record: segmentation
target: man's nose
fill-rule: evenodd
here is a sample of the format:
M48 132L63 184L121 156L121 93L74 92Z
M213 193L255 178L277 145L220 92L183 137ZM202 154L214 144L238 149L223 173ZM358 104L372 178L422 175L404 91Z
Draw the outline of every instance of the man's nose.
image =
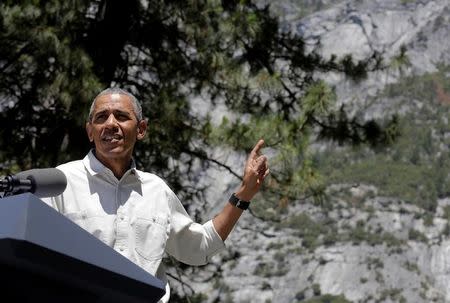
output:
M105 125L108 127L117 127L118 125L117 121L113 113L112 113L108 116L108 120L107 118Z

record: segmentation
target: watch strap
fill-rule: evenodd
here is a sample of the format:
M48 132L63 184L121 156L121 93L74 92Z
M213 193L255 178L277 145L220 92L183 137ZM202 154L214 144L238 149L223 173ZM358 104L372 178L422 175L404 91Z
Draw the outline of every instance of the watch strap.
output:
M245 210L249 208L250 202L249 201L245 201L240 199L234 193L230 196L229 200L229 204L230 203L236 207L241 208L239 209Z

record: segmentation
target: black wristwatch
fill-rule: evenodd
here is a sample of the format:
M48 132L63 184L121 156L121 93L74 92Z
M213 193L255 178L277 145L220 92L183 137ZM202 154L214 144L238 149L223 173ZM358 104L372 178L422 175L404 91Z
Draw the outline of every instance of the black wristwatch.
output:
M249 209L248 208L251 202L242 200L237 197L236 196L234 192L230 197L228 202L235 206L243 210Z

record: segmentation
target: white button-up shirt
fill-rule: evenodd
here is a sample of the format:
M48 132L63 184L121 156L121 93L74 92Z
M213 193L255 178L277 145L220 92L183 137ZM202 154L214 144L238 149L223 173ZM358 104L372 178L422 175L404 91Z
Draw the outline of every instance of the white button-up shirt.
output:
M165 251L181 262L192 265L202 265L207 263L208 259L224 247L224 243L216 231L211 220L202 225L197 223L193 222L176 196L163 180L153 174L140 171L136 169L134 163L119 181L110 170L97 160L92 151L82 160L70 162L56 167L65 173L68 182L66 190L59 196L42 200L108 245L158 278L167 282L162 260ZM159 302L167 302L170 295L169 287L166 282L166 294Z

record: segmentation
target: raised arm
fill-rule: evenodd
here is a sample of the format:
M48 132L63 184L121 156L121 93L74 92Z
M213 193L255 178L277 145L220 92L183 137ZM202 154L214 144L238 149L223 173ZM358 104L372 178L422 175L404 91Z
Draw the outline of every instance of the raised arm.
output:
M235 196L240 200L250 202L251 200L260 189L264 180L269 173L269 170L266 156L261 155L261 150L264 144L264 140L260 139L256 144L250 154L245 164L243 180L239 189L236 191ZM226 239L241 215L243 211L242 209L235 206L228 202L223 209L212 221L217 232L224 241Z

